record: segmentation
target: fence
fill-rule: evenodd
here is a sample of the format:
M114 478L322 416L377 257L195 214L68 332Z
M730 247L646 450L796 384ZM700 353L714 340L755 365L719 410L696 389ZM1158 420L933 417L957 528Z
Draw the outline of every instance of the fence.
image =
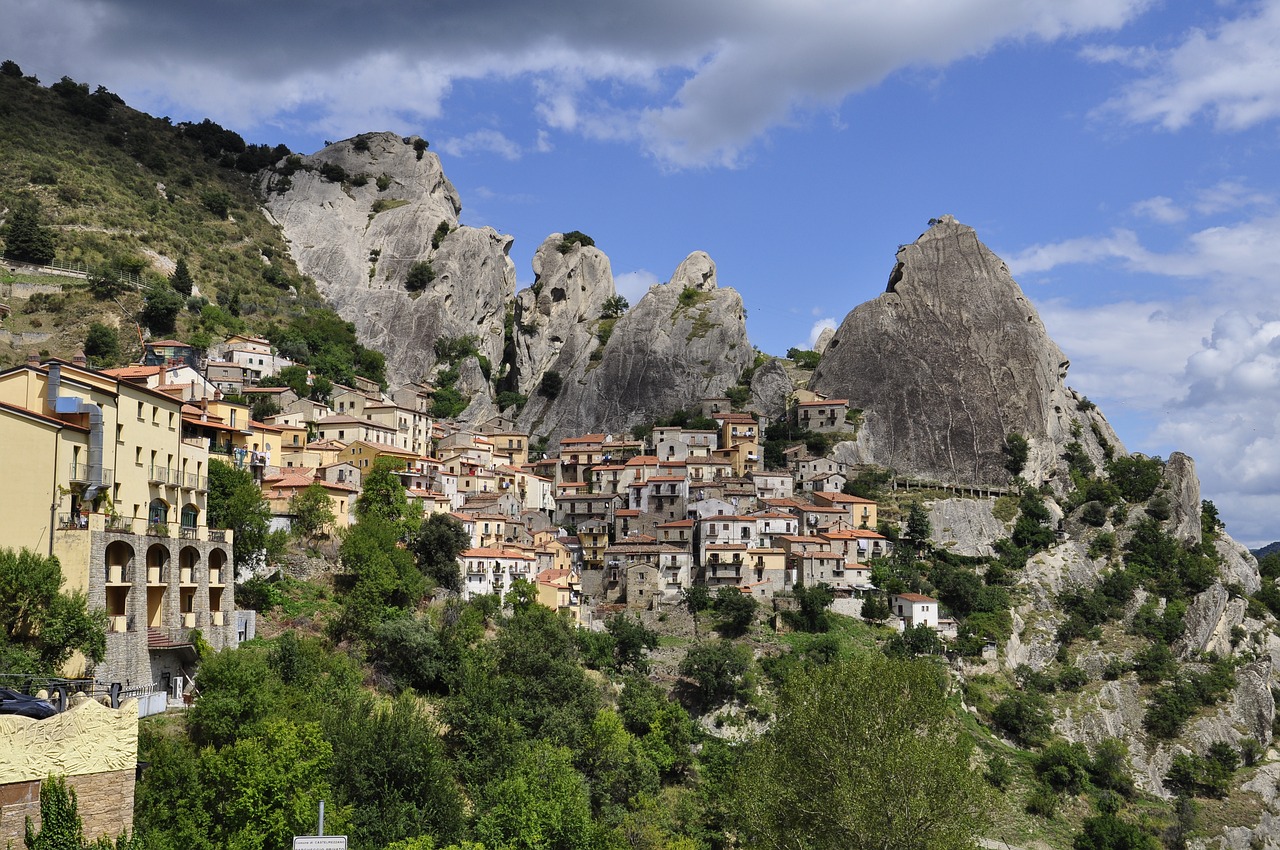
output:
M79 262L54 260L46 264L33 263L29 261L15 259L0 255L6 261L58 273L87 279L91 275L97 272L110 272L119 282L132 288L140 290L154 285L144 279L141 275L118 268L92 267L88 264Z

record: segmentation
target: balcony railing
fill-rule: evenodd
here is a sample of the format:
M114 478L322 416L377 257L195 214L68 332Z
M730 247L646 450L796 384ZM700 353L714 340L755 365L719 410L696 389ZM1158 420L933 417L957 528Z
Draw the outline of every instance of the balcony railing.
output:
M88 483L90 475L90 469L89 464L73 461L69 463L70 472L69 470L70 481L74 483ZM105 486L111 486L114 482L113 470L106 468L101 469L101 483Z
M198 539L198 529L194 527L181 527L179 530L179 538L186 540L194 540Z
M226 529L216 529L210 528L207 533L208 542L226 543Z
M87 515L76 513L58 514L58 530L88 530L88 519Z
M108 515L105 520L104 527L106 531L133 534L133 518Z
M152 464L149 468L149 483L165 484L169 483L171 470L167 467L160 465Z
M181 438L184 444L208 450L210 447L210 440L206 437L188 437L190 436Z

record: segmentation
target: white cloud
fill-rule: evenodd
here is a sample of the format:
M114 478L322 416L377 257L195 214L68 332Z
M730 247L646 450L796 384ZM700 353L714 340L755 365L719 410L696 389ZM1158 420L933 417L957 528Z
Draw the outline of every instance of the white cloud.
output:
M1108 110L1117 111L1136 123L1154 123L1170 130L1179 130L1204 114L1218 130L1237 131L1280 116L1280 51L1276 50L1280 34L1280 0L1263 0L1249 5L1249 11L1209 29L1192 29L1178 46L1162 51L1103 48L1084 52L1085 57L1095 61L1118 62L1149 71L1104 106Z
M824 331L829 328L835 330L838 326L838 320L834 317L825 317L817 320L811 327L808 339L808 344L804 347L812 351L816 346L818 339Z
M1136 203L1131 208L1134 214L1142 217L1149 218L1162 223L1176 223L1187 219L1187 212L1175 204L1173 200L1165 196L1156 196Z
M614 281L617 292L624 297L633 305L637 303L652 286L661 283L655 274L643 269L616 275Z
M494 153L510 161L520 160L522 153L520 146L498 131L485 129L474 131L464 136L440 140L437 144L438 148L454 157L463 157L477 153Z
M1152 0L901 0L745 0L659 0L622 7L583 0L553 0L532 13L525 2L494 0L481 4L444 0L427 9L397 0L371 0L360 7L359 26L353 26L349 3L315 0L302 15L290 4L260 4L249 19L212 4L173 3L166 0L0 0L0 54L111 87L142 109L214 115L220 122L248 129L293 128L344 136L371 129L415 130L444 112L448 97L459 82L533 80L533 113L548 128L640 144L666 166L738 165L771 129L827 111L907 66L937 68L1012 41L1049 40L1118 29L1145 9Z

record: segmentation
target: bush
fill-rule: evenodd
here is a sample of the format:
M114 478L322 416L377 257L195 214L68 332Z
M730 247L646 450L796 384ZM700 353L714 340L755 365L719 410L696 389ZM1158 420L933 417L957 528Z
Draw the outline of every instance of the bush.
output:
M1161 458L1134 455L1114 459L1107 464L1107 471L1111 481L1118 489L1127 502L1132 503L1144 502L1152 497L1162 478L1164 463Z
M552 370L548 370L541 378L538 389L539 394L549 399L555 399L559 394L563 385L563 379L559 372Z
M1051 727L1048 704L1044 697L1037 693L1024 691L1013 694L1006 698L997 706L992 715L992 719L996 726L1016 742L1027 747L1037 746L1047 738Z
M1090 764L1089 753L1083 743L1070 743L1064 740L1056 740L1045 748L1035 763L1035 773L1043 782L1056 791L1074 794L1080 794L1088 784L1089 780L1088 768Z
M419 292L427 288L436 278L436 274L430 261L418 261L411 266L405 278L405 289L410 292Z
M567 254L576 246L594 246L595 242L591 237L577 230L573 230L565 234L563 239L557 246L557 251L561 254Z
M820 361L821 356L818 352L810 350L804 350L793 347L787 351L787 359L791 360L797 364L800 368L810 370L816 369Z
M324 163L319 170L320 175L327 181L339 183L344 182L347 178L347 174L344 168L334 163Z
M176 327L176 318L184 306L183 298L170 287L161 288L157 287L146 298L145 304L140 316L141 322L155 334L165 335L173 332Z
M1029 444L1025 437L1015 432L1010 432L1006 437L1002 450L1005 457L1004 467L1013 478L1022 474L1029 454Z
M448 220L441 220L437 226L431 238L431 243L432 249L438 249L443 241L450 233L450 226ZM379 187L382 188L381 182L379 182Z
M679 666L679 673L690 682L690 694L696 706L703 708L713 707L733 699L740 699L750 695L753 684L751 673L753 658L749 647L724 639L700 643L690 648Z

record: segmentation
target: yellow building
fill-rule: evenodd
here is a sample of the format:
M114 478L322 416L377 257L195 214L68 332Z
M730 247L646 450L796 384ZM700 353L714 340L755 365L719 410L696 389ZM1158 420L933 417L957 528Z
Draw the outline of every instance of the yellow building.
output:
M0 373L0 481L0 539L5 546L30 549L60 558L67 590L85 592L91 609L105 609L109 624L106 659L93 674L100 680L134 686L168 683L194 661L189 633L197 627L214 647L234 645L237 639L233 602L234 573L230 532L206 527L209 439L184 423L181 400L89 369L82 363L32 361Z

